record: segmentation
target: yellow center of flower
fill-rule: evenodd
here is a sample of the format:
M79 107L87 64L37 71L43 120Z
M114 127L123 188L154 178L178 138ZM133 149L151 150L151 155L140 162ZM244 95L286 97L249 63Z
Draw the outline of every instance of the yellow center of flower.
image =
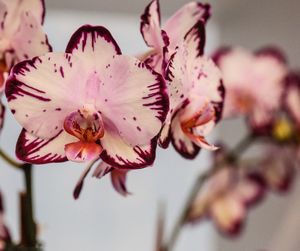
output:
M273 128L272 134L275 139L279 141L285 141L291 138L293 134L293 127L291 123L287 120L282 118L275 122L275 124Z

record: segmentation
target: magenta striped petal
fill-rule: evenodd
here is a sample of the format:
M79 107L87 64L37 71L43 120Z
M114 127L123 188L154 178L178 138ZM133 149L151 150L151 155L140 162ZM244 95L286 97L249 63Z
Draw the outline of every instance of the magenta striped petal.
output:
M144 39L146 43L149 47L152 47L159 50L166 45L162 35L161 26L160 8L159 1L157 0L153 0L146 8L144 13L141 17L141 25L140 29Z
M143 168L152 165L154 161L155 157L156 143L157 139L154 139L146 145L142 146L132 146L125 142L122 138L118 133L115 127L115 130L111 130L106 132L104 136L101 140L101 144L104 149L100 157L108 164L114 167L124 169L132 169Z
M115 190L121 195L125 197L130 194L127 189L126 184L126 180L128 171L127 170L123 170L113 169L111 173L111 178L112 184Z
M39 21L35 17L32 12L21 13L20 24L16 33L14 33L11 39L11 46L14 48L15 54L19 62L20 61L30 59L36 56L40 56L48 52L53 50L49 43L47 36L43 31L42 27Z
M200 22L205 23L210 16L210 4L204 4L197 2L190 2L177 11L171 18L169 18L163 27L170 39L170 48L175 49L183 40L188 31L196 24Z
M18 122L30 133L37 137L50 139L56 135L63 129L63 124L66 117L72 112L76 111L82 107L77 103L86 89L85 84L84 73L78 59L73 57L69 54L55 53L50 53L44 56L35 58L31 61L24 61L18 64L14 67L6 84L6 94L9 104L9 106ZM74 82L78 83L75 90L73 86Z
M97 177L96 178L100 179L113 170L113 167L105 162L103 161L102 160L94 171L93 173L93 177Z
M98 68L96 69L110 67L108 62L116 55L121 55L121 50L109 31L105 28L101 26L96 26L84 25L77 30L72 36L68 44L66 49L66 53L70 53L74 56L79 57L85 67Z
M64 148L65 144L73 142L77 140L76 138L62 131L50 139L44 139L38 138L28 133L23 129L20 135L17 143L16 152L17 157L21 160L25 162L36 164L41 164L61 162L67 161Z

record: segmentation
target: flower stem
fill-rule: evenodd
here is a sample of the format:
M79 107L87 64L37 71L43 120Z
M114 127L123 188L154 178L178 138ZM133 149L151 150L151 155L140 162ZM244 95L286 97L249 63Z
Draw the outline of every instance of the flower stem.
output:
M207 179L211 176L218 170L219 170L220 164L214 166L199 176L198 177L193 185L186 202L175 224L171 233L170 237L165 244L162 250L165 251L171 251L174 247L184 225L192 204L194 201L199 191ZM255 138L251 134L242 139L232 151L227 155L232 161L236 161L239 157L253 142Z
M22 235L21 245L27 247L33 248L37 246L36 231L36 225L34 221L33 210L33 206L32 185L32 165L28 164L24 164L22 168L22 169L24 173L26 192L22 193L21 194L21 237Z
M0 157L5 161L12 166L16 168L22 168L23 164L18 162L13 159L1 149L0 150Z

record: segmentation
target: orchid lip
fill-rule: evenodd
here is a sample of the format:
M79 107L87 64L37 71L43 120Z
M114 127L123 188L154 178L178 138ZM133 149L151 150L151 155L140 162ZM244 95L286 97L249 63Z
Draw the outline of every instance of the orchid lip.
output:
M196 135L194 129L200 126L202 126L206 124L215 119L215 110L210 107L211 106L205 105L202 109L192 115L189 119L185 119L185 120L181 122L181 128L182 130L190 140L197 144L197 143L202 142L206 144L207 143L203 135Z
M73 112L65 118L64 127L65 131L79 139L80 141L87 142L92 143L90 142L95 142L100 139L104 136L104 125L100 113L95 110L91 105L83 106L83 109Z

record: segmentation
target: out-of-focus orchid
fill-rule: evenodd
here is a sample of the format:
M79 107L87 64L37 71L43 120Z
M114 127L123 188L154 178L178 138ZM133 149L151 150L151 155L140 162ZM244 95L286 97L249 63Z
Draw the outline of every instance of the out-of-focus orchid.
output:
M144 13L141 17L141 32L146 43L151 49L150 51L143 55L141 57L158 72L164 71L164 68L169 58L174 52L176 48L183 40L188 31L199 21L206 22L210 16L210 5L197 2L191 2L185 5L181 8L165 22L165 23L161 29L161 22L160 5L159 0L153 0L146 8Z
M258 164L262 177L265 181L266 186L273 191L282 192L288 191L293 182L294 178L294 174L296 163L295 158L296 154L295 149L291 146L272 145L268 147L265 156L259 164Z
M221 69L223 76L223 81L226 91L226 96L224 106L223 118L228 118L233 116L244 115L249 119L251 126L255 129L260 129L268 126L272 121L274 114L280 110L284 86L284 81L288 71L285 58L278 49L269 47L261 50L254 54L242 48L220 48L214 55L214 60Z
M195 223L208 217L212 219L221 233L228 235L234 235L239 234L247 215L247 209L259 201L264 196L264 185L259 176L247 174L244 173L239 170L229 166L221 169L208 179L202 188L191 207L187 220L191 222Z
M2 196L0 192L0 251L4 251L7 244L10 243L11 243L11 239L9 231L6 225L5 226L4 217L4 209L3 205Z
M172 56L167 68L166 77L168 83L168 87L170 102L170 110L160 136L160 141L161 145L166 147L171 139L176 150L183 156L191 159L196 156L201 148L212 149L217 149L206 141L205 137L214 127L221 117L223 103L224 91L221 78L221 73L212 60L204 56L203 53L205 42L205 24L200 20L185 36L183 41Z
M101 157L107 163L117 168L124 168L129 169L142 168L152 164L155 158L156 136L159 132L164 121L168 110L168 99L163 78L149 67L135 58L123 55L120 49L108 30L103 27L86 25L78 29L71 38L65 53L49 53L43 56L22 62L13 67L11 74L7 82L6 93L10 108L18 122L24 127L17 144L17 156L26 162L41 164L52 162L60 162L68 160L79 162L86 161L93 161Z
M28 0L24 1L12 0L0 0L0 96L5 88L5 80L7 77L9 71L13 65L23 60L42 55L52 50L48 42L47 36L42 29L42 25L44 20L45 10L45 5L43 0ZM2 128L4 120L4 106L0 103L0 129Z
M290 116L294 121L296 123L296 127L300 130L300 72L291 72L287 78L287 88L285 92L284 103L284 105L287 111Z

